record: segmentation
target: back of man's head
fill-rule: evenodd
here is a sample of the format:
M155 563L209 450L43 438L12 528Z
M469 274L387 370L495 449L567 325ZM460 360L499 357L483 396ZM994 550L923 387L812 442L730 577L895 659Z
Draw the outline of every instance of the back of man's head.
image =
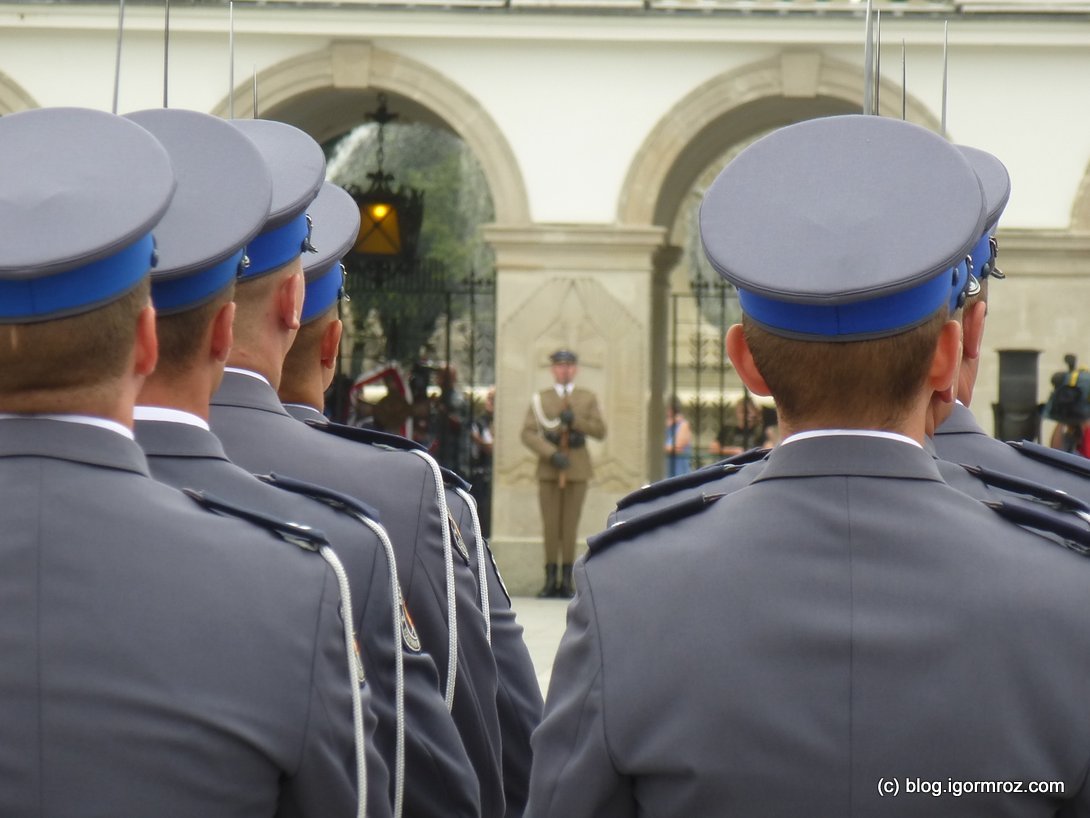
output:
M139 126L111 114L74 107L26 111L0 118L0 177L6 180L0 188L0 410L29 413L63 411L92 413L109 412L125 378L145 374L154 364L154 327L149 327L147 274L154 262L153 227L168 206L175 185L169 158L160 143ZM147 317L138 363L134 357L143 315Z
M918 409L921 418L932 388L951 392L957 364L959 328L944 330L949 317L963 306L969 274L965 257L983 228L984 212L981 187L970 165L953 146L931 132L905 122L876 117L848 116L811 120L784 128L754 143L731 162L710 187L701 208L701 235L710 263L737 289L745 321L742 332L750 358L788 426L878 428L897 426ZM736 331L727 335L732 357L743 351ZM937 370L931 365L937 353L944 363Z

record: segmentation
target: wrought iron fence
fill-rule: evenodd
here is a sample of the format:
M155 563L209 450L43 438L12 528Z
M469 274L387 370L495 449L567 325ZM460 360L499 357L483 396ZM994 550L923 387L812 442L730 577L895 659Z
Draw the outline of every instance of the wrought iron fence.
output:
M764 428L774 422L772 409L755 404L733 369L725 350L724 337L729 326L739 320L737 296L733 288L718 278L711 280L700 277L693 280L690 292L671 294L671 305L667 387L671 396L676 397L680 411L690 424L693 440L691 467L698 468L737 451L763 444ZM741 406L751 406L750 411L740 411Z
M480 471L481 460L472 443L471 430L482 421L486 396L494 381L495 339L495 271L451 275L444 265L435 261L368 263L366 269L350 267L346 289L350 298L339 372L326 404L329 415L338 421L403 434L426 446L442 464L466 476Z

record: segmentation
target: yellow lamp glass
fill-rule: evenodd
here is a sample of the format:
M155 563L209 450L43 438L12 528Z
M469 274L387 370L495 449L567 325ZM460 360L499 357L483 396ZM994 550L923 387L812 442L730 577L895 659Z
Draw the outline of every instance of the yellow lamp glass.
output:
M360 208L361 222L360 230L354 248L356 252L373 255L398 255L401 251L401 240L397 210L391 204L379 202L364 203Z

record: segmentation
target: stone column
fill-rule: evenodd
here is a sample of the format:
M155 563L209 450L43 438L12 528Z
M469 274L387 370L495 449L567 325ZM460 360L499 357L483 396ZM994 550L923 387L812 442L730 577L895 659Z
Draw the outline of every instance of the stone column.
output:
M602 225L541 224L524 227L489 226L483 233L496 252L496 403L492 547L508 587L515 594L531 593L540 587L543 558L534 456L518 438L533 393L552 384L548 355L560 346L576 350L580 360L576 383L597 393L609 431L604 441L588 441L595 472L580 523L579 542L604 527L606 517L619 497L646 482L651 438L660 443L663 429L650 427L653 252L663 242L664 228Z

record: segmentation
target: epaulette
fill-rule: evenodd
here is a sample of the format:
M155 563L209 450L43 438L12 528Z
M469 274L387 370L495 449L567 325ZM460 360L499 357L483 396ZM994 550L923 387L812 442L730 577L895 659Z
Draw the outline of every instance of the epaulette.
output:
M460 489L468 493L473 486L460 475L448 468L440 466L440 470L445 486L454 489Z
M1007 444L1016 451L1025 456L1053 467L1059 468L1077 475L1090 478L1090 461L1080 456L1027 441L1008 441Z
M376 430L311 420L306 420L306 424L311 427L339 437L371 445L383 446L389 448L407 451L417 450L427 452L426 448L417 442L401 436Z
M743 465L725 462L680 475L663 479L642 487L620 499L615 507L620 510L673 494L686 489L695 488L741 470Z
M1022 527L1033 529L1054 537L1065 547L1082 556L1090 556L1090 529L1085 525L1080 525L1067 518L1059 517L1047 510L1029 503L1012 500L1003 501L985 501L985 505L1007 520Z
M340 511L359 514L375 522L381 522L379 510L356 498L319 485L273 473L255 475L263 482L281 489L310 498Z
M701 467L698 471L705 469L711 469L727 465L743 465L764 460L772 450L771 447L754 447L738 454L721 460L707 466Z
M1018 476L991 470L984 467L960 464L963 469L986 484L1013 493L1030 497L1058 510L1079 514L1084 520L1090 520L1090 504L1062 490L1056 489L1030 481Z
M704 494L686 499L668 507L652 511L615 524L601 533L588 538L588 558L601 552L613 544L624 541L634 536L656 528L694 515L704 510L726 495L718 494Z
M303 524L282 520L257 511L230 503L205 492L186 488L181 490L204 509L223 516L240 519L260 527L274 534L283 540L304 550L316 552L330 544L324 532Z

